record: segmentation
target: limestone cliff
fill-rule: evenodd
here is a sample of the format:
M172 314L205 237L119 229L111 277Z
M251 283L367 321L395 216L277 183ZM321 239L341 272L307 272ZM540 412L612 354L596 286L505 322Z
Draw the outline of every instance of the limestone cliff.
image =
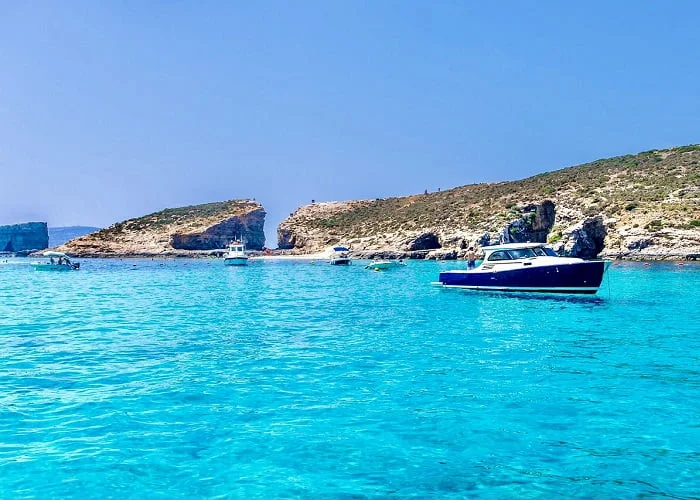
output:
M120 222L100 231L72 240L56 249L77 256L94 256L99 257L122 256L152 256L189 255L199 252L225 248L229 241L235 238L243 238L249 250L261 250L265 243L264 228L265 211L260 203L249 200L232 200L230 201L163 210L146 216Z
M0 226L0 252L20 252L30 250L42 250L47 248L49 239L48 234L47 222L29 222L21 224Z
M466 246L474 244L482 246L501 242L550 241L564 254L588 257L600 256L636 259L700 259L700 145L692 145L607 159L542 174L519 181L468 185L441 192L393 198L344 202L316 203L302 207L280 224L278 231L279 246L297 252L314 252L337 243L349 245L356 254L367 256L386 254L417 257L454 258L463 255Z

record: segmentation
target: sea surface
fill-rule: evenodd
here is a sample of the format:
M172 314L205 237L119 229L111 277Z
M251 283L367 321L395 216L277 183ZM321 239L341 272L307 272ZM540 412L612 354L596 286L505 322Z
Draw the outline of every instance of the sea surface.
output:
M0 265L0 499L19 498L247 498L371 498L700 498L700 265L692 263L614 263L597 296L587 297L470 292L431 287L440 270L464 267L464 262L408 262L407 267L386 272L365 271L361 262L345 268L320 263L254 262L243 268L225 267L218 260L83 260L79 272L35 272L20 258Z

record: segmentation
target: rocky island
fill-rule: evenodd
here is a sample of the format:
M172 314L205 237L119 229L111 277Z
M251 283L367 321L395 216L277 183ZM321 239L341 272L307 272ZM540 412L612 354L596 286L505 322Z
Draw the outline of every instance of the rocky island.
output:
M250 250L261 250L265 244L264 227L265 212L261 204L252 200L231 200L229 201L167 209L145 216L117 223L107 228L72 240L55 249L74 256L91 257L113 257L192 256L225 248L230 241L235 238L243 239Z
M507 242L550 242L562 255L634 259L700 259L700 144L663 150L655 150L608 159L546 173L517 181L468 185L444 191L383 199L318 203L302 206L280 224L278 231L278 247L293 253L313 253L335 244L349 245L355 256L452 259L462 257L469 244L481 246Z

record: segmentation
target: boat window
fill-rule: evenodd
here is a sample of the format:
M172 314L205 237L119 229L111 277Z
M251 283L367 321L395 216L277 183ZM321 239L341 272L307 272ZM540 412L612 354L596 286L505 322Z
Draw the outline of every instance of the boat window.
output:
M539 247L536 247L532 249L534 253L538 256L545 256L547 255L543 248Z
M558 257L559 256L555 251L550 248L544 248L546 255L554 257Z
M494 261L511 260L511 258L507 251L496 251L491 254L488 259L490 261Z
M535 256L534 252L530 249L528 248L524 248L526 249L517 249L509 250L509 253L513 259L523 259L527 258L536 257Z

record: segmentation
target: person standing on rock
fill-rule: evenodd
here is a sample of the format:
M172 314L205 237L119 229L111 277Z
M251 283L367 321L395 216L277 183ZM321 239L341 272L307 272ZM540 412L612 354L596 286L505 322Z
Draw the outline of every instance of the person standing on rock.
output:
M468 269L474 269L475 267L475 263L477 256L472 246L471 245L468 249L466 256Z

